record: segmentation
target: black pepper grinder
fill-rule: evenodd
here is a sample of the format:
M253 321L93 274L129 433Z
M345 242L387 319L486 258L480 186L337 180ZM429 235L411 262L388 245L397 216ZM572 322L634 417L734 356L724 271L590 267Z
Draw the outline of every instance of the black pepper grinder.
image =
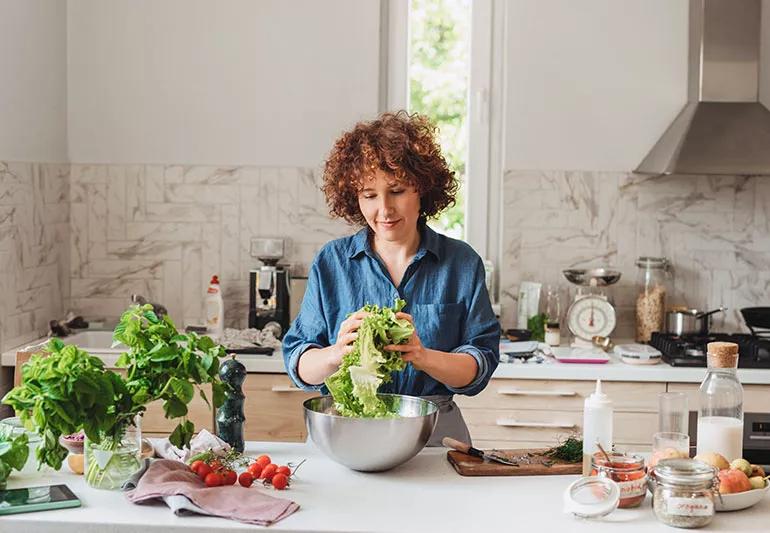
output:
M242 385L246 375L245 366L239 361L235 359L235 354L231 354L232 359L226 361L220 366L219 375L221 379L227 386L225 392L225 399L223 405L218 409L216 419L218 436L239 452L244 452L244 443L243 426L245 419L243 408L245 396L242 391Z

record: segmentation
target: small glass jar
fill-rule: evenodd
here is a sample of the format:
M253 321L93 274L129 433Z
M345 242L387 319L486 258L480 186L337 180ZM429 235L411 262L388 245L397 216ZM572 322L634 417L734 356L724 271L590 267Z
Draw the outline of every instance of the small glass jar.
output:
M618 484L620 491L620 497L618 508L631 508L638 507L644 500L647 489L647 480L644 457L636 455L630 455L619 453L609 453L609 463L603 453L599 452L592 457L592 476L608 477Z
M560 297L558 287L554 286L548 286L546 296L546 314L547 316L545 328L544 342L550 346L559 346L561 342L560 333L560 316L561 312Z
M653 500L653 509L658 520L669 526L683 528L697 528L706 526L711 522L715 514L714 495L717 485L716 470L711 466L692 459L663 459L654 467L653 475L655 486Z
M639 257L636 262L638 268L637 275L637 296L635 306L636 330L636 342L649 342L652 333L664 330L666 299L671 280L669 264L667 258L657 257Z

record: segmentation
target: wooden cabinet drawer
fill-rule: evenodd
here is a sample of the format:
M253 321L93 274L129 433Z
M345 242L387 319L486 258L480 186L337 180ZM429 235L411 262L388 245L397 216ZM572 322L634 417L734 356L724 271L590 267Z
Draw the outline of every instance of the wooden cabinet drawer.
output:
M307 392L297 388L286 374L248 374L243 384L243 391L245 395L244 411L246 419L244 426L245 440L268 441L301 442L306 440L307 434L302 405L305 400L318 395L318 392Z
M548 410L528 410L513 412L509 410L475 409L464 409L463 414L473 441L506 441L516 443L541 443L545 446L552 446L560 440L574 433L582 434L582 412L570 411L557 412ZM636 443L641 444L649 444L657 426L657 415L653 413L616 412L613 423L614 442L618 444Z
M455 401L461 408L494 409L541 409L557 411L578 411L582 412L585 398L595 390L595 381L492 379L486 389L476 396L455 395ZM666 391L665 383L611 382L602 382L602 389L612 398L615 410L645 412L657 412L658 404L658 393Z
M770 385L743 385L744 393L744 401L743 408L744 412L753 412L766 413L770 407ZM668 390L674 392L683 392L687 393L688 399L688 410L697 412L699 408L699 390L700 384L688 383L668 383Z

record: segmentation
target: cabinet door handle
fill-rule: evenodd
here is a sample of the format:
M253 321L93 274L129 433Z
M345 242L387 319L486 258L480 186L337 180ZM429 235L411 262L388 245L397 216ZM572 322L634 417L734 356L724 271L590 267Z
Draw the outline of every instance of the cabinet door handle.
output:
M770 436L764 435L750 435L747 437L751 440L770 440Z
M299 388L291 385L273 385L270 389L274 392L306 392Z
M513 419L501 418L496 420L496 425L504 427L542 428L552 428L575 429L576 425L572 423L564 422L566 423L554 422L536 422L520 421Z
M498 394L505 395L539 396L576 396L577 392L573 391L559 390L530 390L511 388L498 388Z

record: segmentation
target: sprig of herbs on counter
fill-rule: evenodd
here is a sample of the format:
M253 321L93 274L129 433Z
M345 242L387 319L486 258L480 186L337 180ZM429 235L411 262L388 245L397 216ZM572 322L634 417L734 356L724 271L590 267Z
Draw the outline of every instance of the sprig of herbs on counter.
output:
M571 463L578 463L582 461L583 455L583 440L574 436L570 436L558 446L548 449L543 455L556 459L559 459Z
M116 366L127 369L126 383L134 402L143 405L155 400L162 400L166 419L183 418L170 435L170 442L179 448L188 445L194 431L194 424L186 418L188 411L187 405L193 399L196 386L199 394L209 406L220 407L224 401L224 384L218 379L219 359L226 355L223 347L214 343L211 338L193 333L179 333L168 315L158 317L150 304L141 306L131 306L122 316L114 331L114 341L124 343L130 350L119 357ZM203 384L212 384L212 397L211 404L202 388Z

